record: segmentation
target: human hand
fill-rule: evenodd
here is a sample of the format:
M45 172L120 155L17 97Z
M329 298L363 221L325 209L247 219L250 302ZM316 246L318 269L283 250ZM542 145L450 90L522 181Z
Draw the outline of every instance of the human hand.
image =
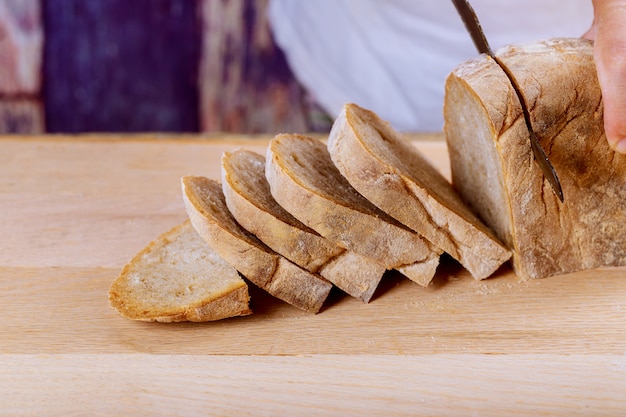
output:
M594 58L604 102L604 123L608 144L619 153L626 154L626 0L592 0L594 11L594 18L593 25L583 37L594 40Z

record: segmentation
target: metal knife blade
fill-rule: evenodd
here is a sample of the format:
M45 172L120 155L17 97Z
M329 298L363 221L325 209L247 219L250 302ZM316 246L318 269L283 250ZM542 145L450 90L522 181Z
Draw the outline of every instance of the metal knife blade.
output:
M548 181L555 194L562 203L565 200L559 178L547 155L539 143L538 138L533 128L528 107L519 85L513 74L505 64L493 53L480 24L478 18L468 0L452 0L472 39L479 53L483 53L489 55L503 70L510 82L520 102L526 126L529 133L531 147L534 157L538 164L544 176Z

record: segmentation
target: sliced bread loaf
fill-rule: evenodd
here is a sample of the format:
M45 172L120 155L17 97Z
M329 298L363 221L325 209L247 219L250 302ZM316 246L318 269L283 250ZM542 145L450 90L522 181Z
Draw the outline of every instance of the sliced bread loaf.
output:
M221 184L217 181L202 177L187 176L182 178L182 186L185 205L192 224L200 236L223 258L254 284L265 290L272 295L294 306L309 312L318 313L333 286L322 278L303 269L273 251L252 234L238 224L226 206Z
M603 129L602 100L593 59L593 43L580 39L556 39L507 47L496 53L517 79L530 109L532 124L542 146L559 176L564 194L564 204L555 196L534 160L520 105L505 74L492 59L483 56L461 64L447 79L444 111L446 136L449 148L453 183L462 195L514 252L513 267L521 278L539 278L584 269L626 264L626 158L609 149Z
M249 298L247 285L234 268L229 265L202 240L188 221L163 234L141 251L124 267L119 276L111 285L109 291L109 302L123 317L143 321L173 322L186 321L201 322L251 314L248 304Z
M325 145L321 142L310 137L299 135L278 135L270 143L267 150L266 175L274 199L295 217L320 234L340 246L370 258L390 269L397 269L411 279L425 286L431 281L439 262L440 251L416 233L381 211L356 191L339 172L331 160Z
M382 277L386 268L373 260L340 247L305 225L280 206L272 196L269 185L265 177L265 157L254 152L243 150L224 153L222 157L222 185L227 206L239 224L252 233L271 248L296 264L312 272L316 272L347 293L365 302L370 300Z
M485 279L511 257L511 253L496 236L466 205L452 186L412 143L374 113L353 104L346 104L333 126L328 141L328 149L334 163L340 172L357 191L386 213L423 236L457 260L477 279Z

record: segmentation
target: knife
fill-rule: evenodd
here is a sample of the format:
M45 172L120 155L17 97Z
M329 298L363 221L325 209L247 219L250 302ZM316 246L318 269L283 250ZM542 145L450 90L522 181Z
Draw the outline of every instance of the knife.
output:
M547 155L539 143L538 138L532 126L530 115L527 104L516 79L508 67L493 53L478 19L473 9L467 0L452 0L472 39L479 53L484 53L491 57L500 67L504 72L509 80L517 96L521 106L526 126L529 133L531 148L535 159L554 192L562 203L564 200L563 192L558 176Z

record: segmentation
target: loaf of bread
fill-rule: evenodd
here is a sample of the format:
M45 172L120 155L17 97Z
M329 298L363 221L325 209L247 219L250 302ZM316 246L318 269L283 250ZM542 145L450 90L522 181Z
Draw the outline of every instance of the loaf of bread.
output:
M128 263L109 289L110 304L127 318L148 321L205 321L250 314L248 287L239 274L276 297L306 311L318 313L334 284L345 292L368 303L387 268L397 270L424 287L431 282L444 250L479 280L490 276L510 257L519 278L540 278L586 269L626 264L626 157L609 149L604 132L602 98L594 66L592 42L579 39L555 39L505 47L496 54L514 75L529 105L533 128L560 179L565 200L561 204L535 162L519 100L502 68L486 54L461 64L447 77L444 108L444 129L450 157L452 184L446 180L408 140L372 112L348 103L333 125L327 143L302 135L277 135L268 145L266 157L243 149L222 155L222 182L192 175L182 179L183 197L190 220L159 237Z
M271 248L288 259L311 272L318 273L343 291L365 302L370 300L382 277L386 268L382 265L368 258L342 248L322 236L298 220L277 203L271 194L268 182L265 177L265 157L254 152L241 149L230 152L225 152L222 157L222 185L227 206L237 222Z
M234 268L228 264L209 247L199 236L188 221L178 226L160 236L141 251L123 268L119 276L111 285L109 291L109 302L121 315L130 319L145 321L174 322L185 321L203 322L250 314L248 289L247 285Z
M309 312L318 313L333 286L327 280L300 267L275 252L236 222L226 204L221 184L217 181L202 177L187 176L182 178L182 189L186 209L193 226L200 236L225 260L249 280L272 295L296 307Z
M414 145L374 113L353 104L346 104L333 125L328 141L328 149L334 163L341 173L355 189L380 209L423 236L436 246L457 260L477 279L487 278L512 256L510 251L502 244L491 230L469 209L442 174L434 168Z
M593 46L591 42L579 39L555 39L502 48L497 55L515 76L529 105L533 127L561 182L565 203L558 200L533 157L520 104L507 77L493 59L483 55L460 65L447 79L444 110L446 139L449 149L453 184L462 196L513 252L513 267L521 278L539 278L585 269L626 264L626 156L617 154L608 147L603 128L602 99L593 59Z
M396 269L420 285L427 285L432 279L439 262L440 250L434 247L425 239L383 212L366 199L351 186L335 167L325 146L321 141L301 135L278 135L271 141L267 151L266 166L266 176L274 199L295 217L313 230L342 247L370 258L390 269Z

